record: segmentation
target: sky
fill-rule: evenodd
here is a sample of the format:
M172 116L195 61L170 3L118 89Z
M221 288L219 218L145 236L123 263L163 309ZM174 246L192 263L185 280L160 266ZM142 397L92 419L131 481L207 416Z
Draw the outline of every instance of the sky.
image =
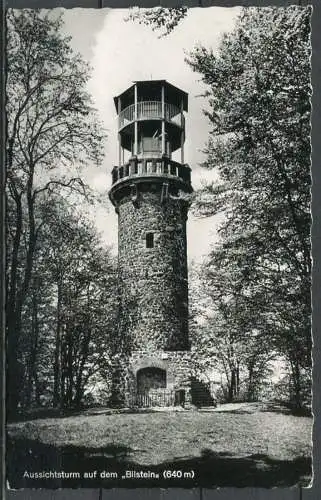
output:
M202 111L207 108L207 100L201 96L205 89L199 74L193 72L185 61L185 57L199 44L217 51L222 34L233 29L240 8L189 8L187 17L168 36L160 38L158 32L136 22L125 20L129 13L129 9L76 9L64 10L65 33L72 36L71 44L73 48L82 54L92 67L92 75L88 88L108 135L105 146L105 159L101 168L88 168L85 173L88 184L100 192L103 202L91 215L105 242L113 245L113 251L117 253L117 217L107 195L111 182L111 170L118 160L117 131L117 118L113 97L121 93L136 80L165 79L189 94L189 110L186 116L185 160L192 169L192 184L195 190L203 183L214 178L214 174L203 169L200 165L205 158L203 151L206 144L210 127L209 121ZM187 228L189 261L201 262L217 239L217 228L220 221L219 216L199 219L190 213Z

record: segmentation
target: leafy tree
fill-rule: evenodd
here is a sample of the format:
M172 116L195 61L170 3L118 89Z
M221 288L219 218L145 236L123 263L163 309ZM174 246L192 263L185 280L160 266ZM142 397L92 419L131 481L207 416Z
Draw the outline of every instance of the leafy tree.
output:
M277 354L271 350L271 345L267 333L266 324L262 324L262 319L253 315L253 309L248 305L247 298L239 293L234 296L234 289L237 277L237 271L233 265L229 275L225 268L210 266L207 262L196 271L198 275L195 279L195 268L193 268L191 283L191 308L194 312L195 324L191 324L191 338L193 347L193 366L198 376L204 377L205 373L221 374L221 388L224 400L231 401L238 399L255 400L260 393L261 386L268 375L268 364Z
M58 190L65 189L86 195L86 187L79 176L68 175L68 171L82 166L89 162L99 164L102 158L103 131L85 88L89 75L88 68L79 55L72 52L68 38L61 35L62 17L54 19L52 15L34 10L9 11L7 13L7 79L6 83L7 105L7 149L6 154L7 166L7 223L8 259L6 283L7 291L7 305L6 309L8 344L7 354L8 412L14 413L19 403L19 390L22 380L20 343L23 309L31 286L37 241L43 221L37 215L38 204L47 196Z
M159 30L162 32L160 37L166 36L174 30L181 20L185 18L187 14L187 7L183 6L173 7L164 7L160 6L152 9L142 9L138 7L132 8L129 15L126 19L128 21L134 21L151 27L154 31Z
M117 299L115 266L109 250L102 248L95 230L82 216L76 213L72 214L57 212L47 229L47 242L49 250L48 264L54 289L52 292L56 306L54 353L53 360L53 404L65 407L80 406L86 385L94 373L105 367L113 340L117 310Z
M46 215L46 223L42 226L35 254L33 280L24 309L21 342L25 372L25 383L22 390L24 407L43 404L64 408L81 407L85 391L94 376L100 373L100 379L104 380L106 386L111 376L111 352L114 341L114 334L117 311L116 277L114 261L109 250L102 247L94 228L77 211L71 214L65 201L60 200L51 206L51 213Z
M310 241L310 117L311 108L310 55L310 23L311 9L293 6L286 8L249 8L242 11L233 32L224 36L217 55L204 47L195 48L188 62L208 86L208 95L211 108L208 114L212 127L208 145L206 167L217 170L221 182L207 185L199 195L197 210L204 215L224 212L225 220L220 230L221 242L213 251L208 266L213 275L212 288L218 290L226 307L228 325L239 323L238 331L246 331L246 324L259 322L268 337L271 351L276 350L287 358L291 367L295 405L300 408L302 401L304 375L311 365L310 300L311 270Z

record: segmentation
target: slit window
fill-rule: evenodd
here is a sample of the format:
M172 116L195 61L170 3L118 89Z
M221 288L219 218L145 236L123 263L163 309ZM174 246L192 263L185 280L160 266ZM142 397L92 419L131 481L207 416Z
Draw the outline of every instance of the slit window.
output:
M147 233L146 234L146 248L153 248L154 246L154 234L153 232L149 232Z

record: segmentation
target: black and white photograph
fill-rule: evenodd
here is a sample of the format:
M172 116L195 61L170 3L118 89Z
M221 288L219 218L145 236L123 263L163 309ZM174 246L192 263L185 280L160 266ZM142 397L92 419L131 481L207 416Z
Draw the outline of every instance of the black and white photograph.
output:
M311 6L289 5L282 7L185 7L6 10L6 221L6 475L9 489L46 488L270 488L307 487L312 484L312 458L311 215Z

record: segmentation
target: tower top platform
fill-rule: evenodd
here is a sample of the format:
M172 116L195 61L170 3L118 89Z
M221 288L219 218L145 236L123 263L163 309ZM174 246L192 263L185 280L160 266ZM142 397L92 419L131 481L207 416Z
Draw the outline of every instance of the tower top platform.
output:
M173 85L165 80L145 80L141 81L134 81L132 85L119 95L114 97L115 106L118 113L125 108L134 102L135 96L135 87L138 94L138 100L155 101L160 100L161 89L164 88L166 102L178 106L182 103L183 110L187 112L188 110L188 94L184 91Z
M110 197L115 206L128 190L128 186L132 190L140 187L154 189L156 185L165 184L169 186L169 191L174 197L179 190L189 193L193 191L191 184L191 170L184 160L185 124L185 113L188 108L188 94L165 80L144 80L135 82L122 93L114 98L118 119L119 164L112 169L112 187L110 193ZM180 162L172 156L180 148Z

